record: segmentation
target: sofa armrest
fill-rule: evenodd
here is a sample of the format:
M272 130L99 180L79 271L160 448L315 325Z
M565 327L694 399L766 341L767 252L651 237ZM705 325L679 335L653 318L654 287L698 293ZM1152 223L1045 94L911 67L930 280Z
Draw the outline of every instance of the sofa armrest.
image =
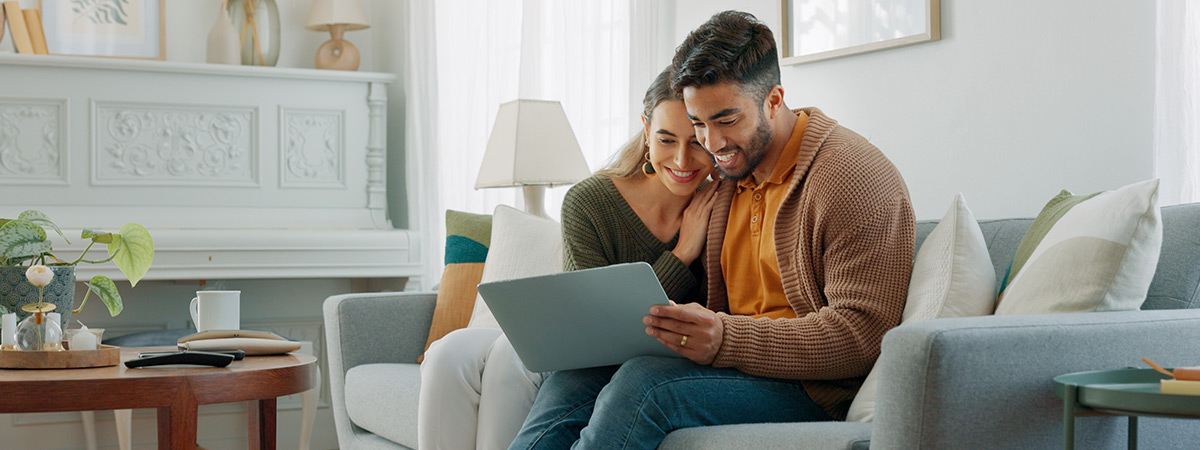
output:
M328 349L332 361L334 352L338 353L342 373L357 365L376 363L416 363L416 359L423 351L431 324L436 297L436 292L393 292L337 295L327 298L323 306Z
M379 363L401 363L416 364L416 359L424 349L431 323L436 299L435 292L402 292L398 293L379 293L347 294L328 297L323 306L332 408L340 447L344 449L369 448L387 448L383 439L369 434L352 423L348 416L345 403L345 374L349 369L359 365Z
M880 377L871 446L881 448L927 449L948 448L1049 448L1062 445L1062 401L1055 396L1052 378L1065 373L1139 366L1141 358L1149 358L1168 368L1199 363L1200 353L1200 309L1181 310L1135 311L1024 316L994 316L932 320L899 326L885 335L879 360ZM1165 419L1142 419L1140 438L1146 448L1186 447L1200 436L1194 423ZM1126 443L1126 421L1112 417L1077 418L1076 442L1082 448L1120 448Z

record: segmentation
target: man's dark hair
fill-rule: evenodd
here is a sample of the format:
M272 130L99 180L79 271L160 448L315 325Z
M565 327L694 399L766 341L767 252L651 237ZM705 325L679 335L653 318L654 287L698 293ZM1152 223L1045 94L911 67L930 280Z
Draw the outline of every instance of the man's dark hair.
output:
M756 100L761 102L774 86L781 84L777 50L771 30L751 14L744 12L731 10L718 13L690 33L685 40L676 50L673 61L672 89L680 93L684 87L704 87L725 82L734 82L747 94L755 96Z

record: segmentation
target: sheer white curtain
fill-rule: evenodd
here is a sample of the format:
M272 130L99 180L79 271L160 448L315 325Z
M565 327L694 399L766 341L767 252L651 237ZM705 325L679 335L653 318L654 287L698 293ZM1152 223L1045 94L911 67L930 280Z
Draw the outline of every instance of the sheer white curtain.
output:
M445 209L489 214L499 203L523 208L518 188L473 189L474 182L499 104L519 98L560 100L591 170L600 169L639 126L642 94L654 75L668 64L674 44L668 41L673 25L668 19L674 2L647 0L410 0L409 65L406 72L408 152L408 175L420 183L408 198L421 234L428 288L439 279L443 255ZM558 218L566 186L548 190L545 207L551 217Z
M1155 174L1161 179L1160 202L1165 205L1200 201L1200 3L1192 0L1158 0L1157 7L1156 84L1155 109Z

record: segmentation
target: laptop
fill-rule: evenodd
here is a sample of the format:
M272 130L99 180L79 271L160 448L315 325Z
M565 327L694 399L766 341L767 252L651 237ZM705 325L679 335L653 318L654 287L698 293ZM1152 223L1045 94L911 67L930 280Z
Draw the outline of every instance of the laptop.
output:
M478 284L478 291L526 367L533 372L541 372L616 365L638 356L683 357L645 333L642 320L652 305L668 305L669 301L649 264L638 262L525 278Z

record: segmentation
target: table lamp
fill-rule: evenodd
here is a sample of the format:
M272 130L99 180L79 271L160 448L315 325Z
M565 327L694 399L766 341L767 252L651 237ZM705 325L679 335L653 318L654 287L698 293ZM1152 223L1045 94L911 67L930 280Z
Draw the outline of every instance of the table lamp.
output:
M589 176L590 172L561 104L556 101L549 101L518 99L500 105L486 149L481 167L474 188L506 187L523 186L526 212L543 217L547 217L544 206L545 188L575 183Z
M343 39L344 32L368 28L370 25L359 0L313 0L305 28L314 31L330 31L331 39L319 46L315 59L315 66L320 69L357 70L359 65L360 57L358 50L353 44Z

